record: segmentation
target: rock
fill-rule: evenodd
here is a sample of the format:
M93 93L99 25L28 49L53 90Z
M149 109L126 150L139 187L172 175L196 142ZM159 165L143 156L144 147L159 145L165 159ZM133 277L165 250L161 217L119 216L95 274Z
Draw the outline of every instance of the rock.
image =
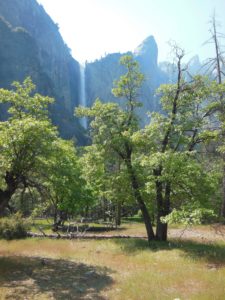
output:
M148 72L151 72L150 67L155 69L159 66L157 66L158 62L158 47L154 37L152 35L148 37L134 50L134 57L142 63L147 64ZM142 68L144 66L143 64Z
M135 59L139 62L140 70L145 76L145 80L140 91L140 96L138 100L143 103L143 108L140 108L138 112L142 121L142 125L146 124L149 120L145 113L148 111L156 111L160 110L159 99L154 95L156 90L160 84L167 82L167 76L158 66L158 49L157 44L153 36L149 36L132 52L123 53L125 54L117 53L109 54L102 58L91 63L86 63L86 92L89 106L93 104L94 100L98 97L104 102L112 101L121 103L122 102L114 97L111 92L114 80L117 80L125 71L124 67L119 65L119 60L124 54L133 55Z
M82 128L77 119L73 118L74 111L74 107L79 104L80 70L79 63L70 55L70 50L64 42L59 32L58 26L52 20L42 7L36 0L0 0L0 14L2 17L0 21L0 36L1 40L0 47L0 87L9 88L12 81L23 81L25 77L30 76L37 87L38 92L55 98L55 103L50 107L52 120L54 124L58 125L61 136L65 138L70 138L74 136L82 143L84 136ZM5 110L2 109L1 117L5 117Z

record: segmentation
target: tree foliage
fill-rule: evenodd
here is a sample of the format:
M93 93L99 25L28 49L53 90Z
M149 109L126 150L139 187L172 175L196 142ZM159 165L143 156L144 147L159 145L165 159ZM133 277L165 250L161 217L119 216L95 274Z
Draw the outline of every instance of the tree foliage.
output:
M93 143L96 149L104 150L106 164L103 168L107 169L112 157L113 157L115 161L113 165L120 163L121 170L126 170L126 176L123 178L128 178L128 184L134 200L136 201L142 211L149 240L154 238L151 219L142 194L141 184L141 175L139 176L139 167L135 165L135 148L132 140L132 136L138 129L138 119L134 109L141 105L138 101L138 92L143 80L143 76L140 72L137 62L130 56L124 56L120 62L126 67L127 73L121 76L119 80L115 82L115 87L112 91L116 97L120 97L124 102L120 105L113 103L103 103L98 99L91 108L78 108L76 112L79 116L89 116L92 120L90 124Z
M82 202L84 196L85 184L81 177L81 168L72 142L67 142L59 138L57 130L52 124L48 116L48 106L54 100L34 93L35 86L29 77L21 84L17 82L13 83L14 90L0 90L0 102L8 104L9 119L0 123L0 154L1 158L0 181L0 206L2 214L9 202L16 191L20 189L34 188L44 196L45 200L54 199L55 209L59 209L66 210L70 212L75 210Z
M93 144L84 155L88 168L89 179L95 185L95 189L106 195L113 195L120 198L119 187L122 183L125 189L123 193L127 198L129 191L125 187L129 187L130 193L139 205L144 218L149 240L154 239L167 240L167 225L165 221L174 216L177 211L182 211L184 207L192 207L196 219L200 220L201 209L203 214L209 212L213 213L212 208L218 200L217 188L219 183L220 177L217 166L207 165L204 150L207 144L218 136L218 131L212 130L211 112L215 99L219 99L221 88L216 82L210 81L207 77L199 76L194 77L191 81L187 81L185 75L186 67L183 66L182 61L184 54L183 50L176 46L174 48L177 65L177 83L162 85L158 91L161 98L162 113L152 113L150 122L143 130L138 127L138 118L134 109L139 106L138 97L138 90L143 81L143 76L139 73L136 62L130 57L125 56L121 62L127 69L127 73L121 76L119 80L115 82L115 87L112 91L115 96L122 99L121 105L113 103L102 103L98 98L91 108L78 108L77 113L81 116L88 116L91 120L90 126ZM151 215L156 221L156 233L153 233ZM120 168L115 172L115 168L119 164ZM119 185L115 185L116 179ZM175 219L178 220L178 212Z

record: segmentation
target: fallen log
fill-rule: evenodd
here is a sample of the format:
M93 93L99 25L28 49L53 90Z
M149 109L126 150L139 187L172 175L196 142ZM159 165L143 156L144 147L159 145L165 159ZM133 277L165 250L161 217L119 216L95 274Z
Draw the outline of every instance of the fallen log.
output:
M31 232L27 232L27 237L36 238L41 238L60 239L101 239L126 239L132 238L143 239L147 239L147 237L145 236L139 236L121 235L103 235L85 234L86 235L79 234L75 234L73 233L65 235L65 234L58 235L56 234L45 234L45 235L37 233Z

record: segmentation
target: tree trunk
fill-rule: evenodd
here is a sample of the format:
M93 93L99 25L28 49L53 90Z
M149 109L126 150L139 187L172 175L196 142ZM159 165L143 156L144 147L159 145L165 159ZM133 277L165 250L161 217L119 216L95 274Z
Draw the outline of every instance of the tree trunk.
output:
M156 239L162 241L166 241L167 237L168 225L161 222L161 217L165 216L169 213L170 207L170 184L168 183L165 184L165 199L163 196L163 184L160 180L162 173L162 165L160 165L154 170L155 180L156 195L157 211L157 222L156 235ZM170 122L165 134L164 139L163 137L162 144L161 153L165 153L166 150L169 144L170 139L176 119L178 106L178 102L180 95L182 91L182 83L181 85L182 77L182 59L184 56L184 51L175 46L176 56L178 60L177 63L177 68L178 72L177 77L177 85L176 92L173 99L172 106L172 111Z
M157 218L157 223L156 236L156 240L163 241L167 241L167 237L168 227L167 223L162 223L159 219L159 222Z
M7 207L8 207L9 203L9 202L11 198L15 192L17 188L18 185L16 176L14 176L14 174L6 171L5 180L7 187L5 191L1 190L0 191L0 215L4 215L4 212Z
M103 221L106 222L107 221L107 217L106 213L107 209L107 201L105 197L103 197L102 202L103 206L102 213Z
M223 197L222 201L221 214L221 215L225 220L225 154L222 154L223 168L223 173L222 188Z
M142 198L139 198L140 197L136 195L136 198L140 209L142 213L146 229L147 233L148 241L154 240L155 239L155 235L153 229L150 216L147 208ZM138 201L138 197L139 199Z
M58 212L57 207L54 207L54 224L58 223L57 222L57 220Z
M147 233L148 241L155 239L155 235L153 229L150 215L143 199L139 189L139 184L136 175L132 166L131 161L132 160L128 159L127 158L126 163L130 178L134 196L135 199L138 204L143 216L144 221Z
M156 193L157 211L157 216L156 235L156 239L162 241L166 241L167 239L167 224L162 223L161 221L161 217L165 216L164 215L163 201L162 188L162 183L158 180L156 180Z
M165 190L165 196L163 199L163 186L159 179L157 179L155 183L156 187L156 192L157 212L157 220L156 235L156 239L160 241L167 241L168 226L166 223L162 223L161 221L161 217L164 217L169 214L170 210L170 194L171 188L170 183L166 183ZM161 175L161 169L157 170L155 170L155 174L157 177Z
M116 208L115 223L116 227L121 225L121 204L122 203L118 202L116 204Z
M212 38L214 43L215 49L216 58L215 56L215 62L217 73L217 80L218 84L222 85L222 74L221 67L224 63L223 61L223 57L221 57L221 51L218 38L218 34L217 30L216 21L215 14L212 19ZM221 154L222 158L223 166L223 170L222 189L222 194L223 198L222 199L221 211L221 215L224 219L225 217L225 154ZM220 101L222 104L222 108L220 112L222 115L223 117L224 115L224 97L222 93L220 96ZM224 139L225 134L223 128L222 135Z
M10 199L11 199L12 195L8 190L4 191L0 190L0 216L3 216L6 208L8 207Z
M85 218L88 218L89 214L89 207L88 203L85 207Z

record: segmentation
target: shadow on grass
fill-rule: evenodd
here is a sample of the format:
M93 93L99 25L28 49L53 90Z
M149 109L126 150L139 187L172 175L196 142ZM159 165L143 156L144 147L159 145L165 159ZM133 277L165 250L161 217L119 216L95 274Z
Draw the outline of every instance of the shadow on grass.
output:
M142 250L146 250L154 252L158 251L169 250L173 250L180 249L184 254L193 259L202 259L208 262L218 264L225 267L225 245L222 243L203 243L194 241L184 240L175 240L175 239L165 242L153 241L149 244L147 240L141 239L120 239L115 241L115 243L119 244L122 250L127 254L134 254Z
M86 224L78 224L75 226L67 225L59 226L58 231L59 233L74 232L76 233L77 231L82 232L86 231L87 233L92 232L90 233L97 232L95 233L108 232L113 231L113 232L117 231L118 232L127 229L127 228L122 226L118 227L117 227L102 225L97 224L97 225L93 224L89 225L88 223ZM50 233L56 232L52 230L53 228L53 223L47 223L49 224L35 222L31 227L31 231L34 232L42 233L42 231L49 233L50 230Z
M17 299L32 299L41 295L60 300L63 299L105 299L99 295L101 290L112 284L113 281L109 275L110 271L109 269L89 266L82 264L64 260L35 258L16 256L12 256L8 257L0 257L0 287L7 288L11 293L7 295L7 299L15 299L15 294Z

